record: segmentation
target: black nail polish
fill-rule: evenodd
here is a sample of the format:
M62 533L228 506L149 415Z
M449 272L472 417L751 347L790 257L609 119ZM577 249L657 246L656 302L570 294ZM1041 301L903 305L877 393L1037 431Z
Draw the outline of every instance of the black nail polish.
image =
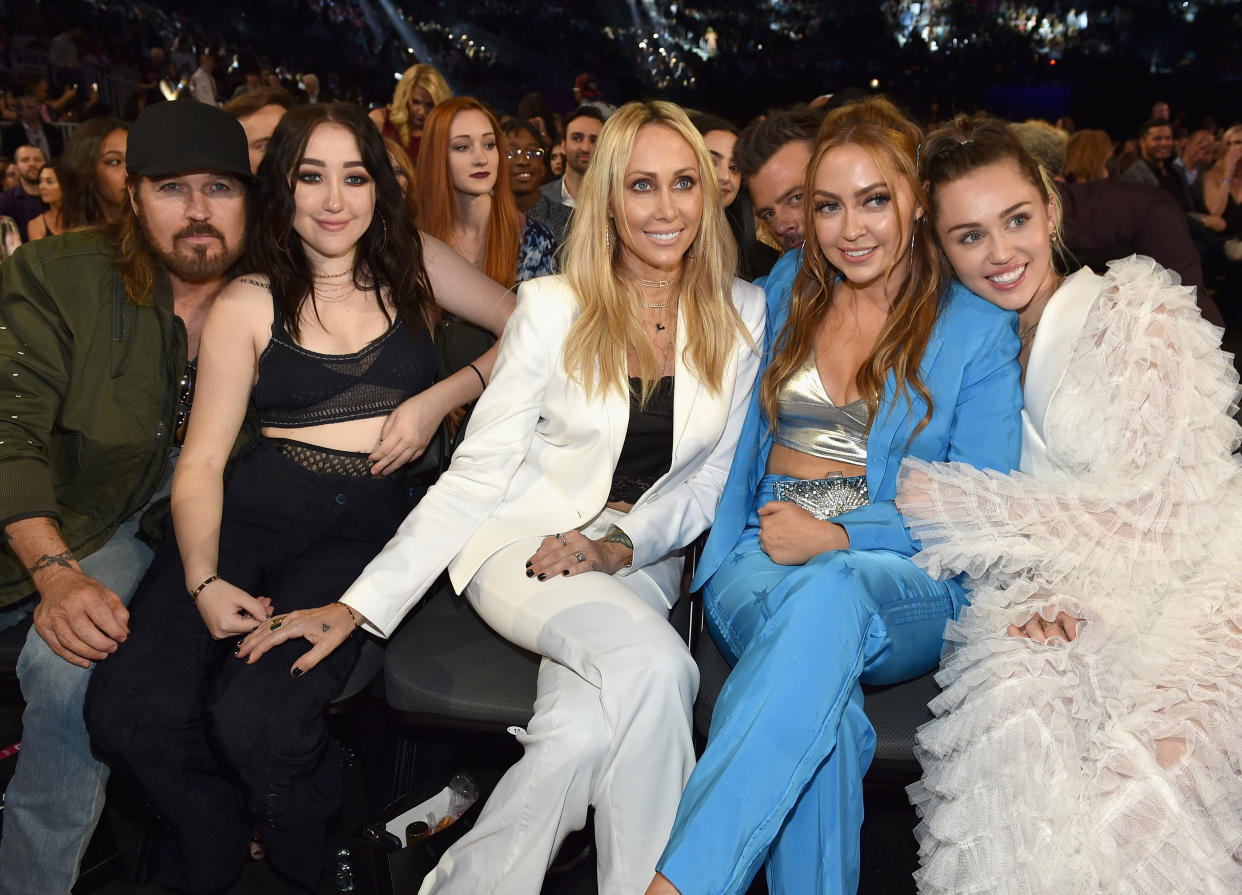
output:
M235 656L239 656L240 650L241 649L240 645L234 648L233 655Z
M527 568L531 568L532 566L532 562L528 560L525 564L526 569Z
M568 575L569 577L569 571L570 570L566 569L562 571L562 575L567 577Z
M298 668L294 668L291 672L291 676L295 678L300 677L304 673L302 669Z
M534 573L532 569L528 568L525 573L527 577L534 577Z
M544 581L546 578L546 573L541 573L536 577L540 581Z

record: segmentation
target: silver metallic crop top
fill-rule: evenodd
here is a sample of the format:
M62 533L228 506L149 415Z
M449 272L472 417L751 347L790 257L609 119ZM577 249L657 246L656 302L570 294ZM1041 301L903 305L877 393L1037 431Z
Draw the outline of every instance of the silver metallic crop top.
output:
M815 457L862 466L866 466L868 410L865 400L861 399L842 407L836 406L827 394L818 371L813 347L804 362L781 387L777 394L777 408L778 424L774 439L776 443Z

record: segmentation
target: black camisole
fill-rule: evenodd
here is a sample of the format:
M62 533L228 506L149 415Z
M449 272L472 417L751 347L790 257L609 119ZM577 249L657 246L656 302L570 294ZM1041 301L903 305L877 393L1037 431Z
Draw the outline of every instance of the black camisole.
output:
M436 363L434 347L427 327L417 326L412 332L399 316L383 335L356 352L342 355L317 353L296 345L288 335L277 308L270 340L259 359L257 380L251 395L263 427L299 428L387 415L405 400L429 387L434 381Z
M614 475L608 502L635 503L658 479L669 471L672 459L674 380L671 375L658 380L645 408L640 409L639 404L642 382L638 377L630 377L631 393L629 423Z

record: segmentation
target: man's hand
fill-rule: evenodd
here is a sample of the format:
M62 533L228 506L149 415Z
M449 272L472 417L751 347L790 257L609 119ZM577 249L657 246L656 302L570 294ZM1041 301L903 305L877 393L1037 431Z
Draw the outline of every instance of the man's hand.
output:
M33 615L34 627L55 653L75 665L89 669L91 662L105 660L128 637L128 611L115 593L81 570L71 558L63 564L55 562L55 556L49 555L53 562L42 566L32 573L40 596Z

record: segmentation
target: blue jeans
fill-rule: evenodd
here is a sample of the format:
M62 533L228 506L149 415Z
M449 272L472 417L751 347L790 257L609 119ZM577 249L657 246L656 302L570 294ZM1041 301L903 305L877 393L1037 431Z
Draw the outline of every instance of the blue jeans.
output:
M79 865L102 810L109 768L93 757L83 718L83 705L91 671L71 664L54 653L35 629L31 628L16 666L26 706L22 718L22 742L15 773L5 793L3 834L0 838L0 895L65 895L77 878ZM141 511L122 524L106 545L79 562L84 571L114 591L127 605L152 558L152 551L136 537ZM32 612L37 596L25 601Z
M683 794L672 836L657 868L685 895L745 892L760 864L767 862L769 890L775 895L821 895L856 892L859 874L858 832L863 819L862 780L874 753L875 733L864 713L860 683L894 683L918 676L937 666L945 623L957 610L960 593L955 583L934 581L903 555L887 551L842 550L824 553L799 566L778 566L759 548L757 508L772 499L777 476L766 476L760 484L748 523L736 547L704 588L706 617L714 638L734 667L716 703L707 747Z

